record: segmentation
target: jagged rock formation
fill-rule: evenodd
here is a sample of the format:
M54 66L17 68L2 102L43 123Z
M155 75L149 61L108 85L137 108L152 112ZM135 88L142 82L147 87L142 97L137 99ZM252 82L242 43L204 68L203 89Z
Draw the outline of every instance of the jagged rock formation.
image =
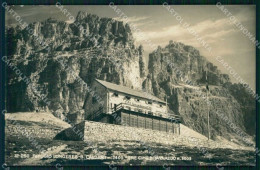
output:
M185 78L193 82L197 85L201 83L205 83L206 71L206 67L207 65L209 83L213 85L220 85L225 83L229 81L229 77L225 74L221 74L221 73L217 68L217 66L215 66L211 63L206 60L205 57L201 56L198 50L193 47L185 45L181 43L174 43L172 41L164 48L158 47L158 49L154 52L149 55L149 72L153 77L155 79L160 79L164 81L168 79L172 79L172 81L176 83L180 81ZM165 74L160 74L162 70L166 70ZM182 73L182 77L178 73L178 69ZM174 68L176 68L174 72Z
M12 68L7 67L8 79L8 89L7 108L9 112L23 111L46 110L57 111L66 115L68 114L77 113L82 109L87 93L86 87L79 80L83 80L87 85L91 84L93 79L97 78L124 85L135 88L141 88L142 78L144 75L143 71L138 69L144 67L143 61L142 48L137 48L134 46L133 37L129 26L109 18L99 18L98 16L79 12L75 22L81 24L68 23L51 19L41 22L33 23L29 25L29 29L13 28L12 27L7 30L8 50L8 58L24 75L30 80L29 84L19 78ZM43 40L48 45L41 45L39 40ZM28 30L32 30L36 36L30 35ZM49 100L43 101L41 95L46 96L44 97ZM48 106L46 101L50 101ZM132 82L133 78L137 81Z
M185 45L181 43L174 43L172 41L164 48L158 47L158 49L149 55L149 74L143 84L143 86L153 92L156 96L160 96L162 98L167 97L170 109L177 114L181 115L185 124L203 134L207 135L207 114L209 109L210 115L210 122L212 137L219 135L229 138L233 138L231 134L235 133L229 126L228 122L222 119L224 118L215 113L224 114L228 119L242 130L253 135L255 118L255 113L254 100L242 85L238 85L240 89L234 87L230 81L229 76L220 72L213 64L207 61L204 57L200 55L199 51L190 46ZM210 103L207 106L206 93L206 75L207 73L209 88L208 99ZM249 106L251 110L246 110Z
M205 100L200 96L206 94L205 83L207 66L210 89L209 98L211 104L210 108L212 136L221 135L227 137L233 132L214 112L217 110L226 114L228 118L243 130L247 130L249 125L244 122L254 122L255 109L251 103L255 100L242 101L236 97L244 98L236 91L231 91L232 87L228 75L222 74L213 64L209 62L193 47L171 41L165 48L158 47L158 49L149 55L148 73L146 70L143 47L135 47L132 33L128 24L108 18L103 18L83 12L79 12L74 23L68 23L51 19L41 22L30 23L29 27L36 36L30 35L27 29L21 29L19 26L7 29L8 59L30 80L29 84L22 80L11 68L7 66L7 81L8 85L7 92L7 108L9 112L43 110L50 110L57 116L67 116L78 115L82 118L75 117L75 122L82 119L84 102L89 94L88 87L92 82L96 78L138 89L144 88L149 92L163 99L167 97L171 111L182 116L184 124L201 133L207 134L207 106ZM245 105L250 105L251 110L248 114ZM43 40L46 45L39 44L39 40ZM251 128L249 134L254 134L254 128ZM84 87L82 81L89 85ZM249 100L251 95L246 95Z

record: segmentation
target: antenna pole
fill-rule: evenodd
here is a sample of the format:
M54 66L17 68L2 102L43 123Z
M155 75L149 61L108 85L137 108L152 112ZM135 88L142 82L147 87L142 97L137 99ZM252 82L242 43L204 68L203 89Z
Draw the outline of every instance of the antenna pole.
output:
M208 79L207 68L207 64L206 66L206 98L207 104L206 102L207 106L207 118L208 132L208 140L210 140L210 129L209 114L208 99L208 89L209 91L208 84Z
M168 114L167 103L167 95L166 98L166 114Z

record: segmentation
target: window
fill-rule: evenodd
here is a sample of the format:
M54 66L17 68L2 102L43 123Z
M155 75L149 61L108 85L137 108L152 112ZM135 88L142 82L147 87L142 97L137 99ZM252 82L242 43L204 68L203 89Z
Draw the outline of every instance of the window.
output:
M166 122L164 121L160 121L160 131L166 131L167 130L166 127Z
M135 123L137 120L134 115L130 115L130 126L134 127L135 125Z
M140 102L140 99L134 99L138 102Z
M129 116L128 114L122 113L122 117L121 122L122 120L121 124L125 126L129 126L130 125L130 121Z
M118 93L115 92L114 95L116 97L118 97Z
M133 126L136 127L138 127L138 120L136 116L134 116L134 122Z
M143 113L143 110L142 109L138 109L139 114L140 113Z
M146 121L146 129L153 129L152 120L152 119L147 118Z
M152 104L152 102L150 101L148 101L148 104Z
M129 96L124 97L128 100L130 100L132 98Z
M156 130L160 130L160 124L159 120L155 120L154 118L153 123L153 129Z
M139 116L138 119L138 127L145 128L145 118Z

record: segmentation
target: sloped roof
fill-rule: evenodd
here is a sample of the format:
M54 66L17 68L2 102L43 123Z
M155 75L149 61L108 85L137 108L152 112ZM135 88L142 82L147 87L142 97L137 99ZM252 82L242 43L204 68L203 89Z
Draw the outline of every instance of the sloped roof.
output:
M128 87L119 85L104 81L96 79L97 83L98 82L107 88L111 90L113 90L119 92L120 92L134 96L147 99L149 100L158 101L156 102L166 103L166 102L154 96L149 93L145 92L132 89Z

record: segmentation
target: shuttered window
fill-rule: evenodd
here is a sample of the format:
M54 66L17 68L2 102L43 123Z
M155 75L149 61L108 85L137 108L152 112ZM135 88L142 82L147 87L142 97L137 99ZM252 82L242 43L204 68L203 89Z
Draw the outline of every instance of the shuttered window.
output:
M146 118L146 129L152 129L152 119L148 118Z
M134 127L135 117L132 115L130 115L130 126L133 127Z
M145 124L144 123L145 119L143 117L139 116L138 117L138 127L142 128L146 128L144 126Z
M153 128L154 130L158 130L159 132L160 128L160 124L159 120L155 120L154 118L153 123Z
M133 115L134 125L132 126L137 127L138 127L138 121L137 123L138 119L137 121L137 116L135 115Z
M121 120L121 124L125 126L129 126L130 124L129 119L129 115L124 113L121 114L122 119Z
M166 133L166 122L164 121L160 121L160 131L165 131Z

